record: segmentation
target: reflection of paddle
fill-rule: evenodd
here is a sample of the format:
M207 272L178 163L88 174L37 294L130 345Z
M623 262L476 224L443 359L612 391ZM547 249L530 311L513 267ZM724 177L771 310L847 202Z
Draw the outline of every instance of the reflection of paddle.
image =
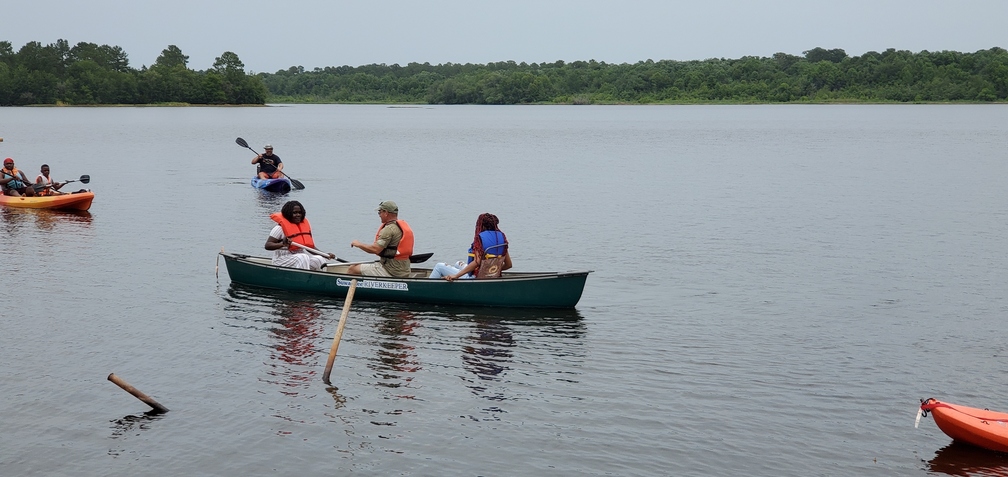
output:
M409 259L411 263L422 263L426 261L432 257L433 253L424 253L420 254L411 255ZM301 248L324 256L328 256L329 254L293 241L292 240L291 244ZM349 263L346 259L336 258L335 261L343 263Z
M45 184L36 183L32 186L35 192L40 192L51 185ZM90 181L90 175L83 175L79 177L79 181L84 184L88 184ZM64 185L68 183L78 181L76 180L68 180L63 183Z
M304 184L297 180L292 178L281 170L279 172L290 180L295 189L301 190L305 189ZM249 149L257 154L261 154L259 152L251 148L243 138L239 137L236 140L236 144Z

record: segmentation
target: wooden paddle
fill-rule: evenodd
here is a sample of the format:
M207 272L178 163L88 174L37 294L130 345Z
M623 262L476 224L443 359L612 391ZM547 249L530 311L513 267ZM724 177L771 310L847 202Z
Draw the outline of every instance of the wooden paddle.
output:
M411 263L422 263L426 261L431 257L432 257L433 253L425 253L421 254L410 255L409 259ZM291 244L306 250L325 256L329 255L329 253L323 252L308 246L292 241ZM336 257L335 261L342 263L349 263L347 260Z
M304 184L288 175L281 170L279 172L290 180L292 184L295 189L301 190L305 189ZM257 150L252 149L244 139L239 136L236 140L236 144L243 147L247 148L251 150L257 154L259 154Z
M36 183L32 186L35 192L39 192L50 186L49 185ZM90 175L82 175L79 179L80 182L87 185L90 181ZM66 184L72 182L79 181L77 180L68 180L63 183Z
M344 305L331 348L327 363L323 376L323 382L328 385L331 385L330 378L331 371L335 360L338 348L344 328L346 320L357 285L357 279L352 279L345 300Z

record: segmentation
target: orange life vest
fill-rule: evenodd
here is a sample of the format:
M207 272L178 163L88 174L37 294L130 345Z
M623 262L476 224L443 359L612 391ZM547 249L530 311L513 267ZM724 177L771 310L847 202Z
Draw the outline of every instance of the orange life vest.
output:
M312 237L310 224L306 218L303 218L300 224L295 224L287 220L279 211L270 215L270 218L280 225L286 237L293 242L299 243L308 247L316 248ZM294 252L298 252L304 250L294 245L290 245L289 251Z
M38 184L39 179L43 179L41 184L46 186L41 190L36 192L37 195L42 196L48 196L53 195L53 191L52 187L53 183L52 179L41 174L39 174L36 179L36 184Z
M413 253L414 237L412 230L404 220L398 219L393 222L397 224L403 233L403 236L395 248L388 246L377 255L385 258L392 258L398 260L408 260ZM377 241L383 228L394 221L390 221L381 225L376 233L375 241Z

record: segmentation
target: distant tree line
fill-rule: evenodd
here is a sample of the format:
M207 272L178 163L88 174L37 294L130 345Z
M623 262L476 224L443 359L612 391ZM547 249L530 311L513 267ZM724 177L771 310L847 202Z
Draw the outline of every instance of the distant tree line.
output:
M380 64L316 68L308 72L300 66L271 73L247 74L237 54L227 51L217 58L211 69L200 71L188 69L188 56L171 44L149 68L131 69L125 52L119 47L81 42L71 48L65 39L49 45L30 41L15 53L9 41L0 41L0 105L59 104L71 105L184 103L195 104L262 104L266 102L483 104L700 103L881 102L995 102L1008 100L1008 50L997 47L972 53L889 50L850 57L841 49L813 48L799 56L781 53L768 57L682 61L643 61L632 64L609 64L595 60L530 64L511 61L482 64Z
M9 41L0 41L0 106L46 104L84 105L181 103L200 104L264 104L269 94L259 77L246 75L243 64L235 53L227 51L217 58L210 70L195 71L188 68L188 57L175 45L168 46L150 68L133 69L129 65L127 55L120 47L82 42L70 48L67 40L61 40L45 46L37 42L29 42L15 53Z
M744 57L737 59L712 59L693 61L649 60L631 64L609 64L593 61L541 63L438 64L379 65L328 67L305 71L302 66L258 76L270 91L269 102L355 102L457 104L604 103L768 103L813 102L1004 102L1008 96L1008 51L997 47L972 53L948 51L914 53L892 49L850 57L841 49L816 48L804 52L802 57L779 52L771 57Z

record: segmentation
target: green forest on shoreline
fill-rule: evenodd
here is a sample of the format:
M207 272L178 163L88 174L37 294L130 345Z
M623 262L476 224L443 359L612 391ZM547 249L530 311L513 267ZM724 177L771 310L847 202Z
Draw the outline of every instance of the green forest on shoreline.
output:
M30 41L15 52L9 41L0 41L0 106L156 104L255 105L272 103L489 104L693 104L999 102L1008 101L1008 50L996 47L971 53L888 50L849 57L843 49L812 48L799 56L776 52L773 56L681 61L666 60L616 64L593 61L530 63L509 61L483 64L380 64L315 68L309 71L299 66L271 73L248 74L237 54L226 50L208 70L190 70L187 57L176 45L169 45L150 67L133 68L121 47L82 42L71 47L65 39L48 45Z

